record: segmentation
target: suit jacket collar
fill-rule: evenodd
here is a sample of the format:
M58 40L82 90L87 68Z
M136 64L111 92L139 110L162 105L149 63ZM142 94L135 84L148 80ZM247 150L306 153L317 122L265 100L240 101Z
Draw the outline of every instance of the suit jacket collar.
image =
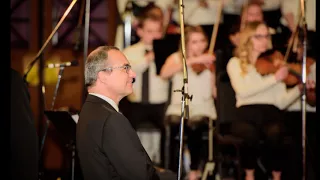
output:
M104 105L105 105L116 112L118 111L111 105L106 101L96 96L89 94L88 95L86 99L86 102L90 102L97 103Z

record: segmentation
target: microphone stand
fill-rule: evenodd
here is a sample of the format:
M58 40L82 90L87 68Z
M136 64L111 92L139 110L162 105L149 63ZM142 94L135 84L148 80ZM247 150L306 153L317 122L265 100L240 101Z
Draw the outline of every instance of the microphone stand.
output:
M61 66L59 71L57 83L56 84L54 93L53 98L51 105L51 106L50 110L52 111L54 110L54 106L58 90L62 75L65 67L63 66ZM43 136L41 141L40 156L42 155L42 151L43 151L44 144L47 134L48 129L50 122L47 118L46 120L46 124Z
M183 86L181 90L174 90L174 92L181 92L182 94L181 107L181 111L180 132L180 141L179 154L178 175L178 180L181 180L182 172L182 157L184 146L184 120L188 120L189 118L189 100L192 100L192 96L193 95L189 96L188 91L188 75L186 62L185 47L184 25L184 9L183 0L179 0L180 23L181 41L181 49L183 65Z
M51 40L54 35L71 10L74 5L77 1L78 0L73 0L68 7L58 23L57 24L41 48L38 52L34 59L29 65L27 70L23 77L24 81L27 82L26 80L29 73L40 57L41 57L44 50L48 44ZM43 149L44 144L46 137L48 127L49 123L50 123L48 119L46 119L46 126L44 132L44 134L41 141L40 154L39 160L41 161ZM45 89L44 84L42 84L42 91L44 97ZM41 175L43 175L40 171L39 175L39 179L41 179ZM40 70L38 71L42 71L40 66ZM45 104L44 101L43 103ZM40 164L42 164L41 162ZM53 109L53 106L52 107Z
M82 72L84 72L84 69L87 58L88 53L89 35L89 31L90 13L90 0L84 0L86 1L85 10L85 17L84 34L84 44L83 57L83 61L84 63L82 67L83 67ZM87 91L85 85L83 86L84 90L83 88L82 100L82 103L84 103L87 95Z
M125 11L123 15L124 23L123 21L124 35L124 43L123 48L125 48L131 45L131 40L132 24L132 17L133 15L132 10L133 8L132 1L128 1L126 5Z
M67 144L67 147L70 151L71 149L71 180L74 180L75 176L75 149L76 151L75 142L73 141L71 141L70 144ZM61 66L59 69L59 73L57 82L55 88L54 94L51 106L51 111L55 110L54 109L55 102L59 87L60 83L60 82L62 78L63 73L66 66ZM47 134L48 126L49 126L49 122L47 119L46 130L45 134Z
M28 69L24 75L24 80L26 80L27 76L30 71L42 54L42 53L58 29L61 25L64 20L71 10L74 5L77 1L78 0L73 0L70 4L69 6L60 20L57 24L55 28L54 28L52 32L47 39L41 48L38 52L33 61L29 64L29 68Z
M53 36L61 25L64 20L69 13L76 2L78 0L73 0L70 4L69 6L60 20L57 24L53 31L52 32L49 36L44 44L38 53L35 60L31 63L31 66L33 66L38 58L45 48L50 41ZM48 126L50 122L49 120L46 120L46 125L44 133L42 140L40 151L40 156L42 156L42 154L44 143L45 141L48 128ZM60 69L58 77L58 80L56 85L56 89L55 91L59 90L57 89L59 85L62 72L64 71ZM54 98L52 103L51 110L53 110L54 103L55 101L55 97L57 92L55 92ZM31 67L28 72L24 75L27 76L27 73L30 71Z
M54 93L53 98L51 105L51 109L50 109L51 111L55 109L54 108L55 102L59 87L60 83L63 73L63 72L65 68L65 66L61 66L59 69L58 79L56 84Z
M302 140L303 156L302 160L303 170L303 175L302 179L305 180L306 178L306 84L307 72L306 68L307 48L307 27L305 13L305 2L304 0L300 0L301 13L302 21L303 41L303 47L302 66L302 84L303 86L301 98L302 120Z

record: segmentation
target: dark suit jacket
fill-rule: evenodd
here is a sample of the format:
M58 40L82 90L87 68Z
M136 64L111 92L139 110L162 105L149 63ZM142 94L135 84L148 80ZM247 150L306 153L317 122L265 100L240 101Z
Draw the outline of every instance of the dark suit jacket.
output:
M77 133L76 137L77 149L83 174L85 180L109 180L113 179L136 180L148 180L159 179L153 164L142 145L137 134L126 117L116 111L109 103L98 97L89 94L80 113L79 120L77 126Z
M35 122L31 108L30 104L29 95L28 89L24 83L22 78L18 72L12 69L11 70L11 123L11 128L10 132L11 136L11 157L10 161L11 171L11 179L16 180L24 179L25 180L37 180L38 178L39 153L38 144L38 137L36 129Z

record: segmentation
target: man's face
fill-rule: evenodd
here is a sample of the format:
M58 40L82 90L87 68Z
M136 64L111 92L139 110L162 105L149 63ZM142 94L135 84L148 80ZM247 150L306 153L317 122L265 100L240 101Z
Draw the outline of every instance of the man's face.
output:
M105 81L106 87L111 94L111 96L113 96L116 98L122 98L132 93L133 89L133 80L136 76L135 72L129 67L131 67L127 59L123 54L122 52L115 50L110 50L108 53L108 63L107 67L111 67L112 69L111 71L107 71L103 72L107 76Z
M251 5L250 8L249 6L245 15L245 22L248 23L258 21L258 22L262 22L263 20L263 13L261 7L257 5Z
M162 36L162 24L160 21L150 20L152 19L148 19L143 23L142 27L137 29L137 32L141 40L142 41L147 45L152 45L154 39L160 39Z

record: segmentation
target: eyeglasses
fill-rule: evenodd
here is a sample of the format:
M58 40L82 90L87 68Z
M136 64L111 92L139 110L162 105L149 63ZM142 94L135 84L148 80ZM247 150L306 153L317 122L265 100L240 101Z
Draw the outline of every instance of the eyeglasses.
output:
M129 72L132 68L130 64L124 64L126 65L115 67L109 67L99 70L102 71L110 71L111 72L115 69L124 69L128 75Z
M257 39L261 39L264 38L268 39L272 36L270 34L264 35L260 34L256 34L256 35L251 36Z

